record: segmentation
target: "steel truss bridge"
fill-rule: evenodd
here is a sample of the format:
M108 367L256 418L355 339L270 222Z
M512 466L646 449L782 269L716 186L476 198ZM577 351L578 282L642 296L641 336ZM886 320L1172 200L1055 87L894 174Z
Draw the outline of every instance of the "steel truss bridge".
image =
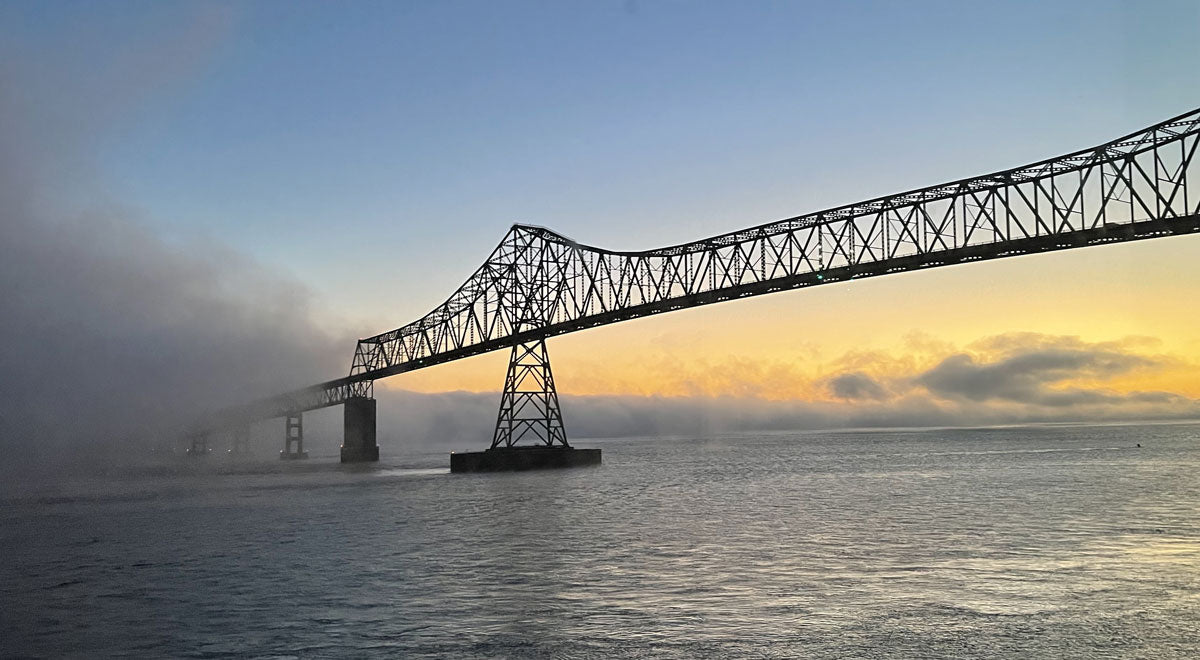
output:
M292 437L302 412L365 399L370 400L370 443L374 445L374 380L501 349L513 350L492 446L511 446L529 438L538 443L567 445L545 344L548 337L671 311L798 288L976 261L1200 232L1200 167L1193 166L1200 137L1200 108L1101 145L1021 167L860 202L669 247L642 251L614 251L581 244L544 227L515 224L477 270L443 303L424 316L400 328L358 341L348 376L227 410L209 419L205 433L261 419L288 417L287 452L294 452Z

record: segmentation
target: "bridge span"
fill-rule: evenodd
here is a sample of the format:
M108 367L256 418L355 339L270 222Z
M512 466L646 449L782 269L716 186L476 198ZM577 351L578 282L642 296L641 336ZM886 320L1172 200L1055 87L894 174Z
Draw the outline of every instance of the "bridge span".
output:
M239 439L250 421L287 417L284 457L303 457L302 413L339 404L346 407L342 461L376 460L374 380L500 349L512 350L491 447L568 447L545 342L546 338L621 321L730 300L817 285L984 260L1200 232L1200 167L1192 166L1200 138L1200 108L1100 145L1016 168L842 206L674 246L643 251L614 251L581 244L544 227L514 224L481 266L443 303L424 316L400 328L358 341L348 376L225 410L207 419L193 435L193 451L207 451L208 435L231 428Z

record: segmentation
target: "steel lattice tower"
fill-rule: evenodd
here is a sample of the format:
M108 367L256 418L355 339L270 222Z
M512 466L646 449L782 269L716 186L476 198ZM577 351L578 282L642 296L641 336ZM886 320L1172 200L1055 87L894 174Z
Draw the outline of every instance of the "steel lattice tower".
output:
M491 448L511 447L526 439L540 445L569 447L566 437L560 408L544 338L513 345L504 388L501 399L494 436Z

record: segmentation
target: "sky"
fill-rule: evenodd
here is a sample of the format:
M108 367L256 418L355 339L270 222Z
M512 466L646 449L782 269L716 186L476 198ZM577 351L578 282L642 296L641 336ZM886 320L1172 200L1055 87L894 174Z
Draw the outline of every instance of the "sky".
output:
M0 440L28 444L32 438L124 438L172 424L198 410L346 374L355 339L401 326L438 305L469 275L514 222L544 225L584 243L616 249L646 249L1025 163L1094 145L1200 105L1200 5L1190 2L425 2L6 2L0 5L0 272L6 285L0 295ZM623 323L550 340L550 349L570 431L594 435L762 428L1163 419L1200 417L1200 316L1192 302L1200 288L1200 237L1185 237L1009 259L813 288ZM473 410L457 439L487 434L507 355L496 353L381 381L381 438L448 436L445 410Z

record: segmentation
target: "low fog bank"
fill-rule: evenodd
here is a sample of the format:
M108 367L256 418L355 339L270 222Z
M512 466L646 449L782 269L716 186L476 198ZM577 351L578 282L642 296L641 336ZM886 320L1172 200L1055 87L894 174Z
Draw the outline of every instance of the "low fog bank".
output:
M1079 338L1025 332L985 337L961 349L944 344L913 361L890 355L856 353L835 361L831 373L810 383L817 395L801 400L769 400L764 398L723 396L560 396L568 438L674 435L699 437L730 432L872 428L957 427L1041 423L1089 423L1200 420L1200 400L1169 391L1130 390L1120 384L1140 377L1154 382L1172 371L1190 373L1196 367L1180 357L1155 353L1159 342L1149 337L1134 337L1092 343ZM500 394L461 392L426 394L377 387L380 446L424 446L466 450L486 445L491 436Z
M171 247L118 216L94 214L82 219L7 222L0 230L0 279L11 284L0 291L0 449L9 457L37 458L90 445L141 444L171 428L181 428L202 411L321 380L344 370L348 340L335 341L318 330L308 317L307 295L300 287L268 276L235 255L220 249Z
M870 395L884 400L772 401L754 397L560 396L567 434L572 443L584 445L592 438L672 436L702 438L731 433L887 428L969 427L1051 423L1104 423L1189 421L1200 420L1200 402L1172 395L1108 394L1103 402L1092 396L1072 397L1087 403L1046 405L991 400L984 402L970 400L958 394L942 396L915 384L902 395L882 394L900 385L890 383L864 389ZM382 454L393 459L421 453L478 450L490 445L500 396L498 392L470 392L422 393L377 387L377 432ZM342 408L336 407L304 413L305 446L314 458L334 459L342 439ZM254 460L273 460L283 446L284 426L281 418L255 423L250 448ZM231 438L219 434L211 439L213 465L220 467ZM165 443L160 448L166 455L144 456L140 460L183 460L181 445ZM842 385L829 384L831 392Z
M1135 407L1092 405L1063 409L941 400L931 395L912 394L885 402L839 402L769 401L755 398L711 397L565 396L560 399L569 439L591 438L673 436L703 437L734 432L876 428L953 427L1070 422L1098 423L1136 421L1183 421L1200 419L1200 402L1191 401L1184 405L1139 404ZM460 392L433 394L398 391L377 391L379 442L384 452L406 448L460 450L485 448L491 439L500 394Z

